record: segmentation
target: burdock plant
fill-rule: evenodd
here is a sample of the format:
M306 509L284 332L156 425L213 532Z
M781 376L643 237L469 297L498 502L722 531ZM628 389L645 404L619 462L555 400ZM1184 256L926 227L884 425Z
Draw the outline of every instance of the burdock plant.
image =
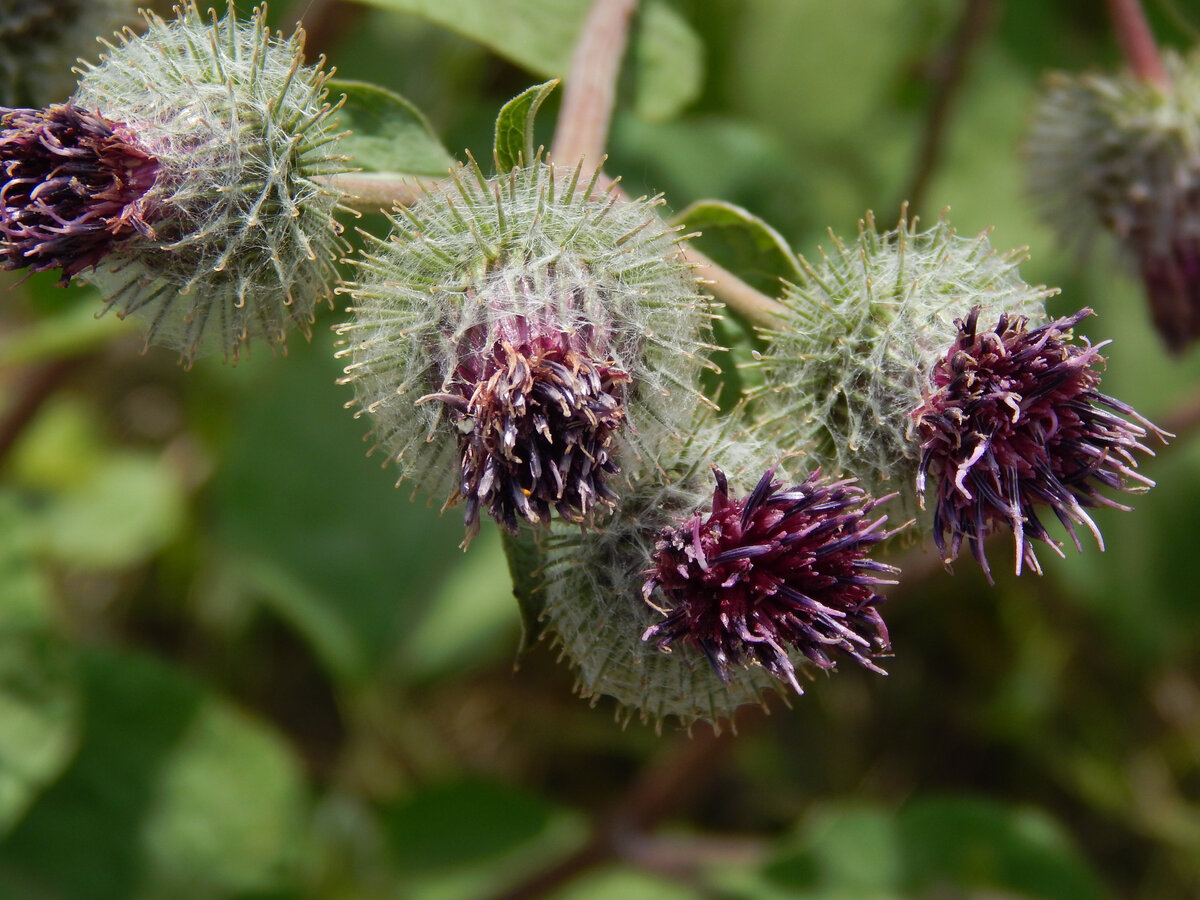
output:
M1055 292L1026 284L1019 275L1020 253L997 254L986 236L960 238L944 219L925 232L903 219L897 229L879 234L869 216L853 245L834 239L833 250L816 264L805 264L806 279L785 292L786 314L779 325L763 330L769 344L760 361L766 386L755 395L761 421L832 474L854 473L873 494L891 488L923 507L927 488L934 489L933 518L923 520L948 564L966 541L990 578L982 541L997 530L1011 530L1016 540L1016 567L1040 571L1030 539L1058 546L1039 520L1039 510L1052 511L1078 545L1073 525L1083 524L1099 538L1099 531L1083 509L1103 505L1122 507L1104 497L1103 490L1143 491L1153 483L1134 471L1146 435L1167 436L1124 404L1098 391L1101 345L1073 344L1071 331L1090 311L1050 322L1042 301Z
M146 342L176 348L186 361L213 348L236 360L254 338L281 345L290 326L308 331L316 304L331 297L342 228L333 217L341 196L322 178L348 168L334 146L339 133L320 67L303 65L301 32L285 38L266 29L261 7L250 22L237 21L231 5L226 17L207 21L192 2L169 21L147 12L145 34L125 33L97 64L87 64L69 105L5 116L4 254L8 265L59 266L66 278L76 275L100 287L107 307L147 322ZM62 156L62 166L51 165L48 156ZM38 239L57 234L63 241Z
M399 464L402 478L464 502L467 540L476 532L481 509L513 533L522 522L542 526L555 514L574 524L587 524L617 502L616 472L632 477L644 458L658 458L685 440L696 405L703 403L697 375L707 356L710 310L677 246L679 235L659 218L656 200L626 201L579 178L578 166L565 170L537 161L489 179L474 165L457 171L450 184L395 214L391 236L371 239L351 290L353 318L338 330L345 337L346 381L356 389L355 405L372 419L375 444Z
M1048 77L1037 102L1026 146L1031 196L1056 229L1066 247L1083 254L1104 230L1116 237L1123 253L1141 275L1155 326L1169 349L1179 353L1200 336L1200 118L1200 50L1186 54L1164 53L1165 80L1151 81L1132 73L1070 75L1058 72Z

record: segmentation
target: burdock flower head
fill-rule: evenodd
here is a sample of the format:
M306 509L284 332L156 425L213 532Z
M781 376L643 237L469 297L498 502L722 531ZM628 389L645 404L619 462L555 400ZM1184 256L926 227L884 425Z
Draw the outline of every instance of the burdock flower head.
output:
M579 169L562 172L543 160L487 180L475 164L457 171L448 185L396 214L393 233L385 240L373 239L358 265L363 277L351 287L353 320L338 330L345 336L346 382L354 385L359 411L372 416L374 440L416 485L464 501L468 541L477 529L480 509L514 532L522 522L541 526L555 514L569 522L586 524L615 503L618 468L629 478L644 460L667 456L684 438L700 397L698 375L705 362L711 311L676 246L679 236L658 217L656 201L628 201L578 181Z
M713 468L716 485L709 506L662 530L654 546L653 565L643 587L643 597L666 617L646 630L643 639L668 652L674 644L689 643L700 649L722 681L728 681L736 670L754 663L802 694L792 658L798 654L822 670L835 667L831 654L840 653L873 671L883 673L870 659L890 650L887 628L877 608L879 585L896 583L888 578L899 570L866 556L871 547L893 534L882 529L888 516L869 517L874 508L889 498L873 500L848 480L830 482L815 471L801 484L784 487L769 469L746 498L732 498L723 471Z
M84 269L97 265L125 239L137 235L153 240L154 230L145 222L146 194L154 184L159 168L157 161L125 126L69 104L41 110L0 108L0 170L4 174L0 192L0 252L6 269L29 268L32 272L60 268L65 282Z
M896 570L868 559L866 553L887 536L882 517L872 514L877 504L849 482L833 483L817 474L795 486L782 487L772 470L761 476L774 451L734 420L702 415L693 424L691 439L631 481L604 527L588 532L556 522L540 541L537 564L523 602L530 629L555 646L575 671L579 693L590 699L613 698L620 718L636 715L647 722L708 720L718 727L744 705L762 703L767 694L793 695L805 679L830 668L840 654L874 669L877 657L887 651L888 635L878 612L878 591Z
M301 33L285 39L266 30L261 7L250 22L237 22L231 5L225 18L206 21L192 1L169 22L147 12L145 34L126 32L97 65L86 65L72 103L37 114L24 110L6 117L5 155L5 262L62 269L65 278L76 274L100 287L108 307L148 323L147 342L174 347L187 361L210 348L236 359L252 337L281 344L290 325L308 332L316 303L331 296L334 261L343 246L334 213L340 197L319 177L346 170L346 161L331 150L338 135L320 67L303 66ZM44 233L62 240L40 240Z
M1014 533L1016 572L1025 564L1041 572L1031 541L1041 540L1062 554L1038 517L1038 507L1050 509L1080 549L1075 525L1085 525L1103 550L1101 533L1085 509L1102 506L1129 509L1105 497L1099 488L1127 491L1145 490L1154 483L1136 471L1135 452L1151 453L1141 442L1150 431L1163 440L1167 435L1125 404L1098 391L1101 345L1073 344L1071 330L1093 312L1087 309L1031 329L1026 317L1001 314L995 326L981 325L978 307L959 322L956 340L933 368L928 395L913 413L922 452L916 487L923 499L929 478L934 481L933 537L946 562L957 557L964 539L990 580L983 538L1003 526Z
M1163 54L1169 85L1152 84L1130 73L1108 76L1055 74L1048 78L1038 101L1026 145L1031 193L1068 247L1086 252L1100 230L1108 230L1119 240L1142 276L1155 326L1169 349L1179 353L1200 336L1200 155L1200 49L1183 57L1171 52Z
M1024 283L1017 270L1020 254L995 254L985 235L968 239L957 236L944 220L925 233L903 220L897 230L878 234L869 218L853 246L838 242L818 266L805 264L809 278L783 297L791 315L765 335L770 343L759 364L766 370L765 387L754 397L760 419L833 475L854 474L871 494L899 488L909 501L922 501L931 477L937 484L932 520L924 519L947 563L955 557L965 539L987 572L981 541L996 529L1012 529L1017 541L1017 571L1025 564L1039 570L1029 540L1051 541L1038 516L1038 507L1049 507L1074 539L1076 524L1097 531L1083 507L1119 505L1102 497L1101 489L1142 490L1151 482L1134 472L1136 452L1149 452L1141 442L1149 430L1166 437L1129 407L1099 392L1099 346L1073 344L1068 331L1090 312L1048 323L1043 300L1054 292Z

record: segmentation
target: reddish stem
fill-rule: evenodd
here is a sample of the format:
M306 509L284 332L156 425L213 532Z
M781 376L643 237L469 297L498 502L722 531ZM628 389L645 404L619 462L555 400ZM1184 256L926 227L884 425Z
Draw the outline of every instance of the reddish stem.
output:
M1120 48L1131 70L1140 79L1165 89L1170 87L1170 79L1165 68L1158 48L1139 0L1107 0L1109 13Z
M616 84L627 41L630 20L637 6L637 0L595 0L584 23L580 39L575 49L563 96L563 101L552 145L551 157L562 164L572 166L585 159L585 178L601 164L615 100Z

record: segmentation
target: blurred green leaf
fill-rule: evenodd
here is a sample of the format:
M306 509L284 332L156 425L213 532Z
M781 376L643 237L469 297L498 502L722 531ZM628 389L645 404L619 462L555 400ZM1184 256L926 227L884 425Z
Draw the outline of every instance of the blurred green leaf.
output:
M188 896L203 892L209 885L242 892L268 889L287 877L302 855L299 845L303 792L296 760L276 736L232 707L207 697L166 757L153 799L140 821L145 857L141 896L146 898Z
M51 288L74 302L62 304L47 316L25 327L3 335L0 339L0 365L28 365L90 352L119 336L131 337L139 332L136 323L123 321L114 315L96 317L103 308L98 299L99 295L94 289L78 290L74 288L65 289Z
M75 676L65 644L50 632L49 590L30 561L31 536L25 514L7 494L0 495L0 838L17 823L36 797L64 768L76 746L79 707Z
M178 535L187 519L182 483L164 460L140 453L122 452L106 457L86 483L76 489L59 494L39 518L41 529L40 549L55 560L74 566L99 569L119 569L143 561Z
M383 172L438 176L445 175L454 162L434 132L424 114L402 96L377 85L347 80L330 80L328 84L331 95L343 94L346 99L338 114L341 127L351 131L339 145L340 150L352 157L353 165L368 172Z
M703 200L694 203L672 217L671 224L682 226L685 232L701 232L701 237L692 239L697 247L717 263L768 296L778 296L781 289L780 280L798 284L804 277L796 256L785 238L765 221L747 210L728 202L717 200Z
M995 888L1019 892L1021 896L1049 900L1102 900L1110 895L1070 845L1059 827L1044 815L1031 811L1005 807L991 801L966 797L926 798L916 800L900 812L895 828L900 836L906 881L910 890L932 890L938 885L952 884L962 889Z
M289 601L277 593L271 599L277 610L296 614L288 620L325 661L339 660L341 677L362 678L395 650L396 643L426 611L443 577L461 562L462 522L453 511L441 517L430 505L445 498L420 498L422 502L411 503L411 489L396 489L394 469L381 470L379 458L367 459L362 435L368 426L342 409L350 390L335 384L338 370L332 351L332 336L327 334L293 350L285 366L266 358L238 369L248 389L232 409L231 434L224 461L213 482L216 545L230 549L237 559L267 559L269 577L276 590L296 585L299 594Z
M0 848L0 897L68 897L74 900L152 900L164 897L214 897L280 884L294 860L301 789L296 764L274 735L159 662L130 653L98 652L85 654L80 661L86 687L86 725L78 754L61 779L47 790Z
M496 53L538 75L562 77L568 73L574 46L590 4L575 0L361 0L377 7L419 15L487 46ZM631 51L635 72L634 108L645 117L658 119L670 117L696 98L702 85L702 45L686 20L662 0L649 0L641 9Z
M802 849L781 854L765 867L765 874L776 884L799 891L813 891L812 896L842 896L866 899L893 895L900 885L902 863L894 821L889 814L881 810L847 804L822 810L805 828Z
M499 656L512 656L516 649L515 645L502 639L502 634L511 633L518 617L513 600L513 586L504 575L504 556L499 529L490 527L474 539L459 564L448 573L421 617L407 630L400 648L405 669L412 678L429 679L449 671L462 672Z
M0 816L0 838L17 822L40 791L62 771L74 750L77 736L78 708L76 686L68 652L61 641L46 633L0 627Z
M509 853L541 835L551 823L553 808L536 796L496 782L481 780L465 780L428 788L395 805L387 812L386 827L393 861L399 872L418 873L456 868Z
M628 868L609 866L589 872L553 894L554 900L698 900L712 895L664 877Z
M496 120L494 150L497 171L503 173L519 166L531 164L539 150L534 143L534 127L536 114L541 105L559 84L556 79L528 89L506 103L502 108Z

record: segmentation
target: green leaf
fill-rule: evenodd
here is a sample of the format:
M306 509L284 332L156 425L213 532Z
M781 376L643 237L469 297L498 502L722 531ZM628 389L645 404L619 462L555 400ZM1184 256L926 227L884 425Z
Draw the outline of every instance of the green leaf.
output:
M155 660L134 654L101 652L83 655L79 660L86 698L86 728L77 755L63 776L47 790L0 847L0 897L69 897L73 900L147 900L164 897L222 898L236 892L265 891L282 884L295 860L303 792L296 761L272 732Z
M534 144L534 127L536 114L541 105L560 82L556 79L528 89L505 104L498 115L495 128L495 155L497 172L506 172L515 167L529 164L535 159L539 149Z
M758 290L772 297L779 295L781 279L794 283L804 280L796 255L785 238L775 229L756 215L734 204L717 200L702 200L692 204L673 217L671 225L681 225L688 231L701 231L701 237L692 239L694 244L716 262Z
M371 6L418 15L480 43L527 70L540 75L562 77L569 73L572 53L590 4L577 0L361 0ZM634 110L647 118L665 118L675 114L698 96L703 83L702 43L685 19L664 0L649 0L642 8L632 39L629 57L634 73Z
M546 830L552 821L553 808L538 797L492 781L466 780L432 787L403 801L388 812L387 825L392 860L401 872L409 874L453 869L509 853L534 840Z
M51 595L48 587L31 560L32 532L27 513L7 494L0 494L0 837L19 821L39 794L63 771L76 747L79 718L79 706L75 675L66 647L49 632Z
M0 627L0 753L0 837L18 822L40 792L56 778L68 763L76 747L79 706L74 673L68 653L60 641L48 633L30 629Z
M228 407L230 443L212 484L217 552L234 554L236 560L266 561L270 565L251 577L248 594L270 587L264 600L304 638L337 678L358 680L395 651L397 644L423 614L445 575L461 564L462 519L454 510L440 517L423 496L413 504L411 488L395 489L395 470L381 471L380 460L366 458L363 437L367 424L346 414L342 406L349 397L349 389L335 384L339 368L333 357L331 332L290 349L287 366L266 357L246 361L237 372L246 394Z
M158 550L180 533L186 519L186 508L182 483L165 461L146 454L121 452L105 458L85 483L58 496L40 519L43 534L40 548L55 559L71 565L110 570L137 564Z
M909 888L919 895L949 883L964 889L1003 889L1025 897L1051 899L1069 897L1081 900L1104 900L1108 895L1098 879L1075 852L1056 823L1038 812L1008 808L987 800L965 797L922 799L903 809L896 824Z
M510 636L517 619L512 602L512 589L504 573L504 558L499 529L490 527L475 539L458 564L447 573L421 618L406 631L401 650L404 666L411 677L429 679L448 671L461 671L512 653L514 642Z
M346 80L329 80L330 94L342 94L346 98L338 114L341 126L353 132L342 140L341 149L352 157L354 165L365 171L439 176L444 175L455 162L439 140L425 116L410 102L398 94L373 84Z

